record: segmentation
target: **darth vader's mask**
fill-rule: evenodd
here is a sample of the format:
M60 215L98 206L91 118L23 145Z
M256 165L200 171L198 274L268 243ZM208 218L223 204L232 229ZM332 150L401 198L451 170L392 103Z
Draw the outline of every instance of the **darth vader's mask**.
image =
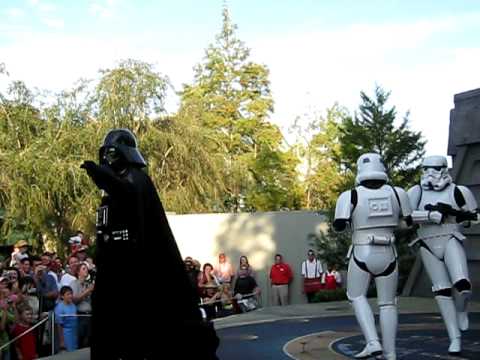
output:
M115 129L110 131L105 137L103 145L100 149L99 154L99 159L100 163L110 166L115 171L120 171L130 165L133 165L139 167L145 167L146 163L143 157L137 147L137 142L135 137L131 131L127 129Z

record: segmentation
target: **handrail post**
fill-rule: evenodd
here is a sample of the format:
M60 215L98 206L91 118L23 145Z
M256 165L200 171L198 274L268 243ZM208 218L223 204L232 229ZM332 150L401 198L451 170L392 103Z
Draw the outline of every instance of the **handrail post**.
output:
M53 356L55 353L55 312L53 311L51 311L51 355Z

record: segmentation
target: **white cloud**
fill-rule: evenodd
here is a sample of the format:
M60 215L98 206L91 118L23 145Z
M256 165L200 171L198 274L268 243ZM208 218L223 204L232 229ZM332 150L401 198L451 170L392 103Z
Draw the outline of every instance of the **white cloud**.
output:
M50 3L41 3L38 7L39 10L44 13L48 13L56 11L57 9L55 5Z
M105 0L103 3L99 1L95 1L90 4L89 8L89 12L94 16L96 16L104 19L113 17L115 15L115 11L118 4L118 0Z
M56 29L63 29L64 27L64 21L63 19L55 18L42 18L41 21L43 23L49 27L49 28Z
M438 59L422 59L418 54L424 52L432 38L479 21L478 13L461 18L450 17L443 19L403 24L369 25L356 25L337 31L291 33L286 36L261 39L253 42L252 56L269 67L276 111L272 119L285 129L298 116L309 110L322 110L332 105L336 101L352 110L357 109L360 102L360 90L371 94L376 83L391 91L390 105L396 105L400 119L410 109L411 129L421 131L428 142L426 148L429 153L446 154L448 136L449 112L453 105L453 94L478 87L480 83L480 73L476 70L480 61L480 48L472 50L465 54L466 50L438 49L439 55Z
M22 9L18 8L10 8L5 11L6 15L9 17L16 19L16 18L20 18L25 16L25 12Z

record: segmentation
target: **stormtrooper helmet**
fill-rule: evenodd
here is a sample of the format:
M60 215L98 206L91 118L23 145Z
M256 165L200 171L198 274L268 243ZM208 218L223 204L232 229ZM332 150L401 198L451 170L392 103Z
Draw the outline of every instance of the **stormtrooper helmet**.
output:
M443 190L446 186L452 182L452 179L448 172L448 165L447 160L444 156L440 156L429 156L425 158L422 163L422 169L421 186L426 190L433 190L438 191Z
M373 153L367 153L360 156L357 161L357 168L356 185L358 185L365 181L370 180L374 180L386 182L388 181L388 177L385 166L379 154Z

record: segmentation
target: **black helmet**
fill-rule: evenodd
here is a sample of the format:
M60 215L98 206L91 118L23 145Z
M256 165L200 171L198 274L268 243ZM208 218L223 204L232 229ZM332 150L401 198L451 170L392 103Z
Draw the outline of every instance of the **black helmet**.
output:
M104 140L103 146L100 149L99 154L99 158L101 163L105 162L104 157L107 150L113 148L123 157L123 161L129 164L136 165L140 167L146 167L146 163L143 157L139 151L137 147L137 143L136 139L134 135L130 130L126 129L113 129L108 132Z

